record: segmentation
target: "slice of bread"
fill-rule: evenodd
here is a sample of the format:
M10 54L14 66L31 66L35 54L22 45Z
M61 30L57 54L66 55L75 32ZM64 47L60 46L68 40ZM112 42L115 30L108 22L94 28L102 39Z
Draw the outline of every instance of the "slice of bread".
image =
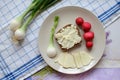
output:
M74 25L70 24L69 24L65 26L61 29L55 34L55 38L57 42L60 46L60 47L63 51L67 51L79 45L81 45L79 44L83 41L82 40L78 27Z

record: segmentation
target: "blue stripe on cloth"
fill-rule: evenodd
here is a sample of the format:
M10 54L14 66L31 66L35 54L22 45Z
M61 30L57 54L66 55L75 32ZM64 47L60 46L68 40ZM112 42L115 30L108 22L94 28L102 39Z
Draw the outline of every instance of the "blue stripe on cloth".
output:
M0 80L14 80L19 76L30 69L38 64L43 61L43 60L39 54L38 56L37 56L31 60L30 61L19 68L7 75L3 78L1 79ZM119 8L120 4L119 6L120 2L117 3L117 4L112 7L108 10L103 13L99 16L98 17L101 21L102 22L109 18L110 16L119 10L120 10L120 6Z
M7 64L4 60L4 59L0 53L0 67L4 75L6 75L10 73L10 69L9 69ZM11 75L12 75L12 74L11 73Z
M31 76L30 78L25 79L27 80L32 80Z
M43 60L41 56L42 55L39 55L37 56L31 60L30 61L19 68L7 75L3 78L0 80L17 80L15 79L23 73L27 71L36 65L42 62Z
M110 16L120 10L120 4L119 6L120 2L117 3L117 4L112 7L108 10L104 12L104 13L97 17L100 19L101 23L102 22L109 18Z
M111 14L109 13L114 12L114 10L118 9L118 5L116 3L116 5L112 7L108 10L107 11L107 12L102 13L105 14L105 15L103 15L99 18L101 19L105 17L106 17L106 15Z

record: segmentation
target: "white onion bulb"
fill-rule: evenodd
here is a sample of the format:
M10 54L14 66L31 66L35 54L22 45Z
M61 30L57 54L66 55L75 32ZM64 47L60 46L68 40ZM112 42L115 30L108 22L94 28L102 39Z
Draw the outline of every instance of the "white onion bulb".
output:
M19 40L23 40L25 36L25 31L21 29L17 29L15 32L15 34L14 34L16 39Z

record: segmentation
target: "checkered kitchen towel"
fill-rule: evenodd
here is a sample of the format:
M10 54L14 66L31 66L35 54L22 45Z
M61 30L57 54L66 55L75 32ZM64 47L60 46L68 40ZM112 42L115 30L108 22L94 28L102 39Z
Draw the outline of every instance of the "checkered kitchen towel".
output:
M10 31L8 27L8 25L12 19L21 14L28 6L31 2L33 0L0 0L0 80L15 80L26 74L28 74L35 70L39 67L39 69L43 68L46 64L42 58L39 51L38 50L38 43L37 45L38 37L38 33L41 25L45 18L52 12L61 7L66 6L77 6L85 8L93 12L100 20L104 25L109 22L112 22L120 13L120 0L63 0L57 4L45 11L37 17L29 27L28 32L27 30L27 35L22 45L21 46L17 46L13 44L12 44L11 40ZM32 27L33 26L35 27Z

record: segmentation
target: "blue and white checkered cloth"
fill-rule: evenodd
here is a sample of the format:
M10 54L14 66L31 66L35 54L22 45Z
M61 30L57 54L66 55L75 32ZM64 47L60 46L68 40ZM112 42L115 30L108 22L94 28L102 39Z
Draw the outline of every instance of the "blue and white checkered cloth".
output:
M15 80L25 75L26 74L30 74L31 72L39 67L39 69L44 67L46 64L42 58L38 49L38 35L40 27L45 18L52 12L59 8L66 6L77 6L85 8L93 12L99 19L104 25L108 23L113 22L114 18L117 18L120 14L120 0L63 0L59 3L45 11L37 17L29 27L28 32L27 30L27 35L22 45L21 46L17 46L13 44L12 45L10 31L8 27L9 24L12 19L19 15L28 7L31 2L31 0L0 0L0 80Z

